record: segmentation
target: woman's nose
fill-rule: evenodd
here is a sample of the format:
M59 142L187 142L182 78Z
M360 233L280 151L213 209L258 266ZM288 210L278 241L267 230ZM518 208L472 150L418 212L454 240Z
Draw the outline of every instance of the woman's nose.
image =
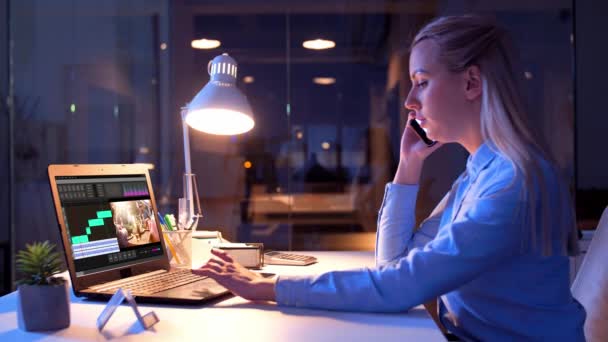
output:
M411 90L404 103L405 108L409 110L418 110L420 107L419 103L413 95L413 93Z

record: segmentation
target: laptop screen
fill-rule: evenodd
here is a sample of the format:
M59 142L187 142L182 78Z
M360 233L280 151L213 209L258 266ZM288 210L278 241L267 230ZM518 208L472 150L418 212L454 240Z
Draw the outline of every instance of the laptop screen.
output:
M161 244L145 175L90 176L57 176L56 181L62 211L77 277L125 266L158 259L163 257L163 249Z

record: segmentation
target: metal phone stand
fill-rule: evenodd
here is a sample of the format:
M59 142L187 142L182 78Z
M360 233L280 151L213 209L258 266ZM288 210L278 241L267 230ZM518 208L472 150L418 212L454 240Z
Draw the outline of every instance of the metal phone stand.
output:
M120 287L111 298L106 306L97 319L97 327L100 332L103 329L115 311L125 299L126 299L133 310L136 317L144 329L148 329L160 321L154 311L152 311L142 316L139 311L138 306L129 290L125 291Z

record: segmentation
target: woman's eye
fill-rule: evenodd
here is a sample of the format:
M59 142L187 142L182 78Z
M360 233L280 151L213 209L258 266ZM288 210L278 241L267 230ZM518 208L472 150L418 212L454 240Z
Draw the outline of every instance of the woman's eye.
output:
M421 87L421 88L426 86L428 82L426 81L421 81L416 84L417 87Z

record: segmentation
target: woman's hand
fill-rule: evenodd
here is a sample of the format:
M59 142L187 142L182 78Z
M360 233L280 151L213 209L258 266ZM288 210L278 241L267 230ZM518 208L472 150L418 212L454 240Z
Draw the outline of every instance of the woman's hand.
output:
M211 252L216 258L212 258L204 265L198 269L193 269L192 273L203 276L208 276L213 279L236 295L252 301L275 301L275 289L276 278L265 278L259 274L251 271L235 262L226 252L212 248Z
M400 150L400 157L401 161L418 160L423 161L431 154L442 145L439 141L434 145L430 147L425 144L408 122L412 119L415 119L415 112L409 112L408 117L407 124L402 136Z
M431 154L443 145L439 142L430 147L425 144L410 125L409 122L411 119L415 119L415 112L410 112L408 116L408 122L402 136L400 150L400 159L398 168L393 182L399 184L417 184L419 181L421 171L424 160Z

